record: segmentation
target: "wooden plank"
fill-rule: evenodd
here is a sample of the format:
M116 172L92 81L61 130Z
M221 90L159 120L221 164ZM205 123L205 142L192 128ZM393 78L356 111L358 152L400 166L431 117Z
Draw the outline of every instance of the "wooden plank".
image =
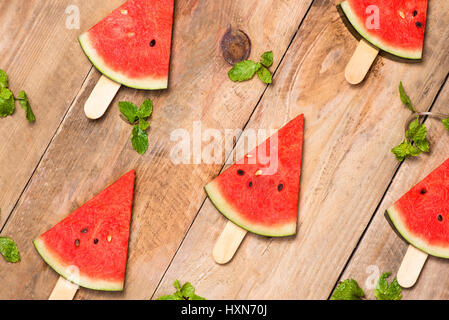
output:
M66 20L69 16L64 12L69 5L77 5L80 10L83 23L90 24L118 4L122 0L113 0L102 6L98 2L86 1L51 0L45 1L16 0L18 1L0 1L0 53L1 68L7 72L10 82L10 87L16 95L23 89L27 92L37 119L36 123L29 125L25 118L24 112L17 103L15 115L0 120L0 136L3 137L0 147L0 203L1 212L0 230L12 210L65 114L80 88L92 65L80 52L77 38L79 31L66 29ZM86 12L95 12L87 18Z
M267 49L273 49L277 67L308 8L311 1L259 1L176 1L174 38L170 90L152 93L123 88L102 120L94 122L86 119L82 107L99 76L97 72L92 73L64 121L4 230L18 242L24 260L18 265L2 265L0 298L33 298L46 299L56 283L58 277L38 256L31 243L32 239L53 225L131 168L137 169L136 190L125 293L96 292L80 289L77 298L125 298L142 299L151 297L205 197L201 187L220 170L221 165L176 165L171 161L170 152L175 143L170 140L171 132L181 128L191 132L194 121L201 121L204 128L243 128L266 86L256 79L243 84L235 84L228 79L227 72L230 67L222 58L219 44L222 36L230 25L244 30L252 40L254 60ZM153 99L155 107L149 132L150 148L145 156L140 156L132 149L130 141L131 129L119 116L117 101L128 100L138 103L149 97Z
M373 271L385 272L390 271L395 275L408 248L408 244L401 240L389 225L384 216L384 211L412 187L448 158L447 147L449 143L449 134L438 120L427 118L426 123L431 144L431 153L415 159L409 159L402 164L382 202L379 207L369 228L349 263L341 279L352 278L356 279L365 290L369 298L375 299L373 292L367 288L373 285ZM449 282L448 261L429 256L416 285L410 289L404 290L403 294L405 299L449 299ZM446 83L432 111L437 112L448 113L449 91L449 82ZM421 109L426 105L418 104Z
M278 128L297 115L304 112L306 129L301 189L299 235L285 239L271 239L248 235L231 263L223 267L214 263L211 254L213 246L226 222L209 201L205 203L159 287L154 297L170 292L173 280L190 281L197 287L198 293L212 299L327 299L395 171L397 164L389 149L402 139L404 122L410 113L399 100L397 89L400 79L405 82L412 98L421 109L430 105L446 77L449 67L449 59L446 53L449 36L448 29L440 23L449 19L449 4L443 1L430 2L429 20L425 60L419 64L405 64L379 58L366 81L360 86L349 86L344 77L344 69L357 44L341 21L332 1L315 1L275 78L275 85L267 92L250 121L248 128Z

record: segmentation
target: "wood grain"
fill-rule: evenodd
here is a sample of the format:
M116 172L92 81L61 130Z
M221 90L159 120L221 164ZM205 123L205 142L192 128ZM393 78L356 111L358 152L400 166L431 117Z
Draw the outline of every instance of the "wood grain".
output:
M384 217L385 210L398 200L401 196L449 157L447 146L449 142L449 134L438 120L428 118L425 123L428 129L428 133L431 144L431 153L415 159L409 159L402 164L384 198L375 213L373 220L348 265L341 279L345 279L351 277L357 280L364 290L373 285L373 270L379 270L379 272L391 272L395 276L409 245L397 236ZM416 285L403 291L404 299L449 299L449 261L429 256ZM447 81L432 110L436 112L449 113L449 83ZM374 299L372 290L365 290L369 298ZM421 110L427 105L420 103L416 106Z
M173 280L190 281L197 287L198 294L206 295L210 299L327 299L395 172L398 164L390 152L391 147L399 142L403 135L403 125L410 112L400 103L397 87L401 80L405 82L412 99L421 110L430 106L448 73L449 59L446 53L449 30L438 22L449 19L449 3L442 1L434 1L430 3L425 61L419 64L404 64L381 58L377 60L369 76L361 86L349 86L344 77L344 68L357 44L341 21L332 1L317 0L314 4L275 77L275 86L270 87L250 121L247 128L279 128L298 114L305 113L305 140L299 214L299 235L285 239L269 239L252 235L248 235L231 263L221 267L213 262L210 252L226 222L209 201L206 201L164 278L154 297L170 292Z
M189 1L176 1L173 53L171 67L170 90L151 93L125 88L120 91L111 108L101 120L95 122L85 119L82 107L100 75L95 70L90 73L14 211L3 232L16 240L21 250L22 262L17 265L2 265L0 298L46 299L56 283L58 276L42 260L35 251L31 241L115 180L128 169L135 168L137 172L135 199L125 291L121 293L95 292L81 289L77 297L81 299L116 299L124 298L143 299L151 297L204 199L202 186L220 171L221 165L175 165L170 159L170 151L174 144L170 139L171 131L182 128L191 133L193 121L202 121L203 128L230 129L243 128L266 87L257 79L239 85L228 80L227 73L230 67L222 58L219 48L221 37L230 26L244 30L252 40L252 58L256 59L267 49L273 49L277 66L304 16L311 1L255 1ZM141 103L146 98L153 99L155 107L149 132L151 147L145 156L139 156L131 147L130 137L132 128L119 118L117 102L123 99ZM81 56L81 49L73 45L72 55ZM98 16L101 10L92 7Z

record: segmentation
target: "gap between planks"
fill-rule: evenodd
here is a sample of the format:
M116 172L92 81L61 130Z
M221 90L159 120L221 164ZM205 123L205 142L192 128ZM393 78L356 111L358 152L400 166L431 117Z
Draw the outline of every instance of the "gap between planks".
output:
M3 224L0 228L0 234L2 233L8 222L12 216L18 204L22 198L23 194L25 193L42 161L46 155L55 138L66 119L70 111L75 105L77 100L82 92L89 77L94 71L94 67L92 65L83 80L73 99L64 113L61 120L50 139L48 144L45 148L37 163L32 172L25 185L21 191L11 210L7 216Z
M328 301L332 296L332 295L339 283L348 266L352 260L354 255L367 232L371 225L385 197L389 191L393 182L397 175L404 162L404 161L399 163L390 181L385 190L376 207L373 212L369 221L365 227L361 235L344 266L341 271L333 287L328 296ZM446 84L449 84L449 71L445 78L431 103L429 108L426 111L431 112L439 97L442 91ZM429 117L425 115L423 122L424 124Z
M162 282L164 279L174 260L178 253L197 218L207 199L207 195L205 195L203 200L184 235L176 250L175 254L174 254L161 277L161 278L154 291L151 295L150 300L154 298L154 296L160 287ZM220 169L219 174L223 171L226 166L227 162L233 155L243 133L245 131L255 112L259 106L268 88L274 84L266 86L262 92L260 96L247 120L243 126L240 136L236 139L232 150L228 156L225 155L225 159L224 163ZM316 0L312 0L300 22L280 60L278 64L273 73L273 81L278 70L281 66L284 60L286 55L290 49L292 44L296 38L304 22L308 16L310 11L312 7ZM272 242L272 239L267 245L267 247L264 252L265 252ZM212 257L212 251L211 254Z

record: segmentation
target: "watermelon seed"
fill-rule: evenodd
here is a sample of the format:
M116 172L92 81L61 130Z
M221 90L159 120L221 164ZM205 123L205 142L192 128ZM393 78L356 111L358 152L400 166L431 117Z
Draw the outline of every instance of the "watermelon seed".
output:
M284 185L282 183L278 185L278 191L280 192L284 189Z
M243 176L244 175L244 171L240 169L237 171L238 175Z
M438 215L438 220L440 221L444 220L443 219L442 215Z
M255 176L259 176L262 175L262 170L258 170L255 174Z
M249 184L250 189L253 185L253 182L251 180L249 183Z
M79 247L80 243L80 241L81 240L77 239L75 241L75 246L78 247Z
M98 239L94 239L94 244L98 244L99 240Z
M400 11L399 10L399 14L402 19L405 19L405 15L404 12Z
M422 23L418 21L417 23L416 21L416 25L419 29L420 28L422 27Z
M417 10L414 10L413 13L414 18L418 13Z
M110 235L108 235L107 240L109 242L111 242L112 238L112 236Z
M426 189L423 188L420 192L421 194L425 194L426 193Z
M121 14L126 15L128 14L128 11L126 10L121 10Z
M88 230L89 229L85 228L80 232L84 234L88 232Z
M150 43L150 47L154 47L156 45L156 41L154 38Z

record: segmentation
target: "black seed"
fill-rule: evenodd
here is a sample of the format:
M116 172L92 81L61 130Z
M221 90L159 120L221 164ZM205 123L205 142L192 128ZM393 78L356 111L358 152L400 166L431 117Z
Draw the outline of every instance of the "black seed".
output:
M422 23L418 21L417 23L416 21L416 25L419 29L420 28L422 27Z
M427 192L425 188L424 188L422 189L421 189L420 193L423 194L425 194Z
M156 45L156 41L154 38L150 43L150 47L154 47Z
M75 241L75 246L78 247L79 247L80 243L80 241L81 240L77 239Z
M89 229L85 228L80 232L84 234L88 232L88 230Z
M99 240L98 239L94 239L94 244L98 244Z
M238 175L243 176L244 175L244 171L240 169L237 171Z
M279 192L283 190L284 189L284 185L282 183L278 185L278 190Z
M253 185L253 182L251 180L249 183L249 184L250 189Z
M418 13L417 10L414 10L413 13L414 18Z
M440 221L444 220L443 219L442 215L438 215L438 220Z

